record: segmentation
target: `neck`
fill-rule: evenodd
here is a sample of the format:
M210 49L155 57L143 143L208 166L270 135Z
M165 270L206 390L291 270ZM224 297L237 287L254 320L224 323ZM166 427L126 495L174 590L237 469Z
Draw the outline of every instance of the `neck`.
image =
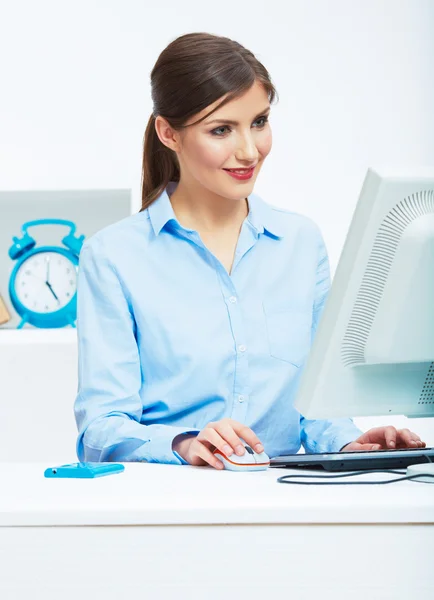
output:
M248 213L248 199L234 200L223 197L200 186L187 186L180 181L175 190L170 197L172 207L178 220L183 227L205 233L217 233L240 228Z

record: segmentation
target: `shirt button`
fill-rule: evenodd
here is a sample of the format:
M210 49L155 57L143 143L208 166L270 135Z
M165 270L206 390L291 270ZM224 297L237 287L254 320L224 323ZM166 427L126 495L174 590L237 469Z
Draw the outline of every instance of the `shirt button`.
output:
M245 398L243 395L239 395L238 399L240 403L244 402Z
M238 348L240 352L245 352L246 350L246 346L244 345L240 345Z
M229 300L231 303L235 303L237 302L237 298L235 296L231 296L229 299Z

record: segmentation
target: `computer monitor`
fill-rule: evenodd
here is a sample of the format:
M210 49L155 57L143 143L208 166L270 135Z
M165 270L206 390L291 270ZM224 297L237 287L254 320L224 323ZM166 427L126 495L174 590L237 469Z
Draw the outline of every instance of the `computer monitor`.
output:
M406 173L399 170L368 170L312 346L301 376L294 407L307 418L323 418L389 415L404 415L408 417L434 417L434 167Z

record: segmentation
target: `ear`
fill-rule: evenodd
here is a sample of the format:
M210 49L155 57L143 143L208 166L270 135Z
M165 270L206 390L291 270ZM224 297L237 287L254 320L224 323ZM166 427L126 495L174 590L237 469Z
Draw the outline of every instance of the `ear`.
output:
M178 132L170 126L170 125L165 118L157 115L155 122L155 126L156 132L161 142L170 149L176 152L180 151L180 138Z

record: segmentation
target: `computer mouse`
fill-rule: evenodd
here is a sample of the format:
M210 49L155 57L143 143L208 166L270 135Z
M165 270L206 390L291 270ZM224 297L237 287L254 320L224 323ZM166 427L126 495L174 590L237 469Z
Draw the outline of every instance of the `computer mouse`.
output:
M406 472L406 476L421 475L415 479L409 480L412 481L427 483L434 483L434 463L418 463L407 466Z
M234 453L228 457L221 450L216 449L213 454L223 463L226 470L237 471L253 471L266 470L270 464L270 459L265 452L257 453L248 445L244 443L246 451L241 457Z

